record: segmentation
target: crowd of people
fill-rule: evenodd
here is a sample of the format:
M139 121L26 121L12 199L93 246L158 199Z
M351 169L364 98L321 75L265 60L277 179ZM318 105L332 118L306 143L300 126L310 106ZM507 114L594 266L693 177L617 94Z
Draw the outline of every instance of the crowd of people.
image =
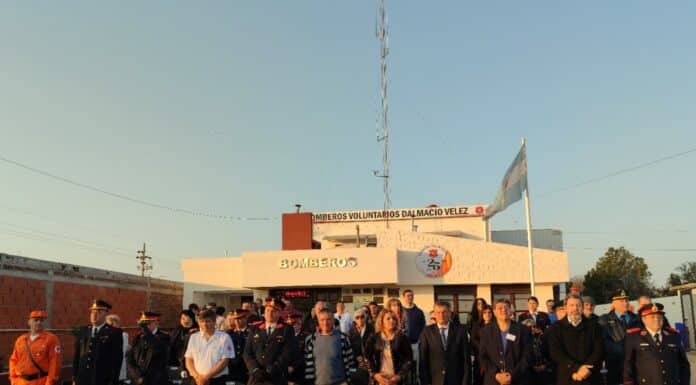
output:
M89 325L80 328L76 335L73 365L73 385L166 385L173 384L196 385L453 385L674 384L690 384L690 367L678 332L669 326L661 306L641 296L637 313L630 312L627 294L621 290L612 297L612 311L601 316L594 315L594 301L572 293L561 302L549 304L550 313L540 312L538 299L532 296L527 300L528 309L516 317L509 300L500 299L491 304L480 298L475 300L468 323L461 323L448 302L436 301L427 319L424 311L415 305L413 291L405 290L400 298L390 298L383 307L373 302L350 313L340 301L332 312L326 302L318 301L306 318L287 299L269 298L264 302L248 302L230 313L210 302L201 309L194 303L179 313L179 324L170 334L160 330L160 313L142 312L138 324L141 329L129 344L128 335L121 330L119 317L109 313L111 306L104 300L95 300L89 308ZM29 314L29 332L17 338L10 360L10 378L12 385L51 385L60 383L62 351L58 338L43 328L46 312L37 309Z

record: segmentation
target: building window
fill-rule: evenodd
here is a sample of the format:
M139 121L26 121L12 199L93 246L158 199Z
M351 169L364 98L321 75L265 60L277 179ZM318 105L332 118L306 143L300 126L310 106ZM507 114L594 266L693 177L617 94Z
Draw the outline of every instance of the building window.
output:
M493 304L500 299L506 299L513 305L515 320L522 313L527 311L527 301L531 294L530 286L523 284L521 285L494 285L492 288Z
M387 294L389 298L394 297L398 298L399 296L399 288L388 288L387 290Z
M441 301L448 302L451 307L453 316L457 316L461 324L468 324L470 317L472 307L475 300L476 286L435 286L435 301Z

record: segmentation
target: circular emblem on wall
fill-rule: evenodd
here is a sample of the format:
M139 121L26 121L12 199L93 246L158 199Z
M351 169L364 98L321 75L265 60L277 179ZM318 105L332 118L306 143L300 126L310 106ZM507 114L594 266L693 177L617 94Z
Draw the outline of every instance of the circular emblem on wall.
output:
M419 271L421 271L425 276L434 278L443 276L449 272L452 266L452 256L450 252L438 246L427 246L416 256L416 265Z

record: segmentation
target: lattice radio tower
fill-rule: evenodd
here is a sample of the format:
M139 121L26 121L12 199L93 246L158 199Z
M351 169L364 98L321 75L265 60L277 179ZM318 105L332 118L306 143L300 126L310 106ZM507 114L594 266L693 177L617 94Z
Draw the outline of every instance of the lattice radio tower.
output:
M377 143L382 142L383 146L382 163L382 173L374 169L373 174L383 180L384 204L384 208L386 219L386 226L389 227L389 217L387 213L391 206L390 193L390 180L389 169L388 146L389 139L388 128L387 66L387 57L389 52L388 43L388 36L385 5L385 0L380 0L379 20L376 30L376 36L380 42L380 50L381 102L378 120L377 135Z

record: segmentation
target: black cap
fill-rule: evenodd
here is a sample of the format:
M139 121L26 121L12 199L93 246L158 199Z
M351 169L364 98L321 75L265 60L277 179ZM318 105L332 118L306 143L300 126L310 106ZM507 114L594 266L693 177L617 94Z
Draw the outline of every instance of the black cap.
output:
M90 310L109 310L112 308L110 304L103 300L98 299L94 299L89 309Z
M158 321L161 315L162 314L154 312L148 311L142 311L141 314L140 318L138 322L143 322Z

